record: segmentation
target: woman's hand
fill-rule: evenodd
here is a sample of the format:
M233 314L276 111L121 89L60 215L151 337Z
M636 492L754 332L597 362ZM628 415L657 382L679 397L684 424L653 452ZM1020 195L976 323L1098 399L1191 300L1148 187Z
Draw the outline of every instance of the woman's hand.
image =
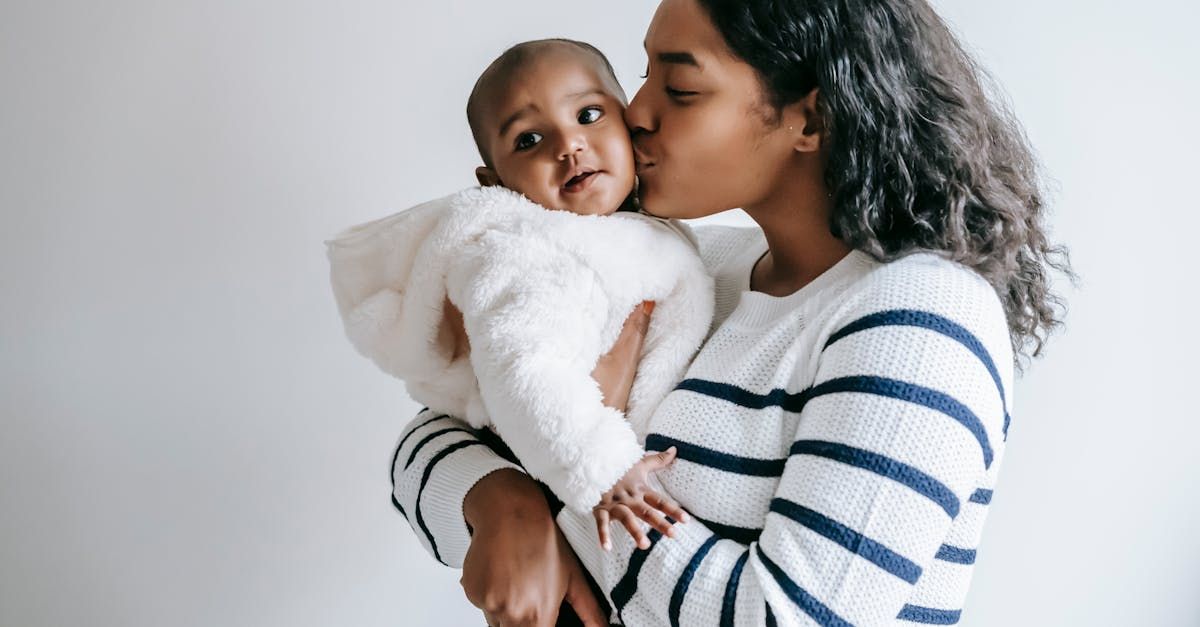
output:
M563 600L570 604L586 627L603 627L608 622L589 586L581 565L551 515L545 496L530 477L513 469L501 469L484 476L467 494L463 506L465 520L473 530L472 539L464 560L461 583L469 601L482 610L489 626L498 627L552 627L555 623Z
M609 353L601 357L592 373L593 377L600 386L603 396L603 401L606 406L622 411L626 409L629 396L640 358L642 348L655 302L645 301L631 313L625 322L621 333Z

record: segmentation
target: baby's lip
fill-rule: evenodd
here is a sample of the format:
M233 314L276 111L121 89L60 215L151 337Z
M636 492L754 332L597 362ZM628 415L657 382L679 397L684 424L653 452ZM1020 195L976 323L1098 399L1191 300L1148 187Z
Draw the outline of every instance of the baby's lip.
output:
M577 166L576 168L569 172L567 178L562 182L562 187L566 188L584 181L589 176L598 173L598 170L588 166Z

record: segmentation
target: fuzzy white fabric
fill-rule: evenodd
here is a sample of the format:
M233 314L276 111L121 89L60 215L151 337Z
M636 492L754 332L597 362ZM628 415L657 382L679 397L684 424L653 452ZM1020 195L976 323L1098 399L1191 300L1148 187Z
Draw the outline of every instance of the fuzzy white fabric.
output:
M653 409L677 384L709 330L713 308L713 284L697 254L689 231L681 224L632 213L592 216L547 210L509 189L473 188L346 230L327 243L333 289L348 337L357 350L388 373L405 380L410 396L438 412L463 418L476 428L491 424L533 476L541 480L571 508L586 512L642 456L646 425ZM626 414L604 406L601 391L590 375L600 357L613 346L628 315L645 299L656 302ZM452 360L452 337L442 310L447 299L461 310L470 345L469 356Z

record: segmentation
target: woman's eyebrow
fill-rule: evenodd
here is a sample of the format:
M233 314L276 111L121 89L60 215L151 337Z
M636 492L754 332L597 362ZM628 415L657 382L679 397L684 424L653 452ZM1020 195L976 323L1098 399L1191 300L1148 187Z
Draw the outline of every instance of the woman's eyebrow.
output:
M700 65L692 53L688 52L660 52L655 57L662 63L676 65L688 65L700 69Z

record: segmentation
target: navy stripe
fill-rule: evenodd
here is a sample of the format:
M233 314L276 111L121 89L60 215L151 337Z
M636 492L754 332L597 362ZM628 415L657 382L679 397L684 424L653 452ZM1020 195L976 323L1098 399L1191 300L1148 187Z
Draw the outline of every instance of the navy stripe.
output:
M718 451L694 444L678 440L659 434L649 434L646 439L645 447L647 451L664 451L674 445L677 449L677 458L724 471L751 476L776 477L782 476L787 459L765 459L741 457Z
M840 617L817 599L790 579L785 572L762 551L760 546L758 551L760 559L779 585L792 601L806 614L819 624L825 627L851 627L851 624Z
M869 315L851 323L832 335L826 343L824 349L847 336L868 329L886 326L914 326L934 331L960 343L974 354L983 364L991 376L999 393L1004 413L1004 421L1003 432L1006 438L1011 420L1008 410L1004 387L996 365L983 344L966 328L946 318L929 312L914 310L892 310Z
M950 625L957 624L961 617L962 610L945 610L906 605L899 614L897 618L903 620L925 624L942 625Z
M428 442L441 435L454 432L460 432L468 435L474 437L475 433L465 428L457 427L452 427L436 431L428 435L415 445L405 465L405 471L411 465L420 451Z
M943 561L967 565L975 564L977 551L972 549L966 549L949 545L943 545L939 549L936 555L936 559Z
M696 393L726 401L744 408L759 409L776 406L787 408L797 401L798 395L789 393L781 389L776 389L764 395L754 393L734 385L723 383L697 379L687 379L678 384L676 389Z
M395 467L401 450L407 440L418 430L438 420L449 417L445 415L439 415L427 420L416 426L403 436L396 448L394 454L390 467L389 480L392 487L392 492L391 499L394 506L401 514L407 518L407 514L395 495L395 483L394 479L395 471ZM428 408L424 408L417 415L428 411Z
M845 525L801 505L781 498L774 498L770 505L770 511L780 514L792 520L874 564L889 573L911 584L915 584L921 576L922 568L915 563L874 540Z
M738 588L742 571L749 557L749 551L745 551L733 566L724 594L720 622L720 627L734 627L736 610L736 601Z
M991 503L993 496L993 490L987 489L979 489L974 492L970 498L971 502L979 504L987 505Z
M704 519L692 513L693 518L701 523L723 539L727 539L748 545L758 540L763 530L758 528L747 528L724 524Z
M422 428L440 419L449 418L445 415L440 415L423 422L412 429L400 440L396 450L396 454L398 457L399 452L410 437ZM395 459L393 459L392 470L394 475Z
M990 468L993 458L993 452L983 424L971 410L949 395L933 389L893 379L873 376L852 376L829 380L808 390L809 400L826 395L840 393L865 393L910 402L939 412L953 418L965 427L974 435L982 449L985 467Z
M525 467L507 445L491 428L485 426L473 431L473 434L502 458L518 466Z
M808 455L822 457L860 468L895 481L904 485L935 502L952 518L956 518L960 510L960 501L950 488L933 477L912 466L876 453L836 443L814 440L801 440L794 443L790 450L791 455Z
M480 442L475 440L466 440L453 443L435 455L426 466L420 482L416 500L415 515L418 525L427 538L436 559L445 565L438 551L435 540L424 520L420 504L423 491L431 475L432 471L440 461L450 454L460 449L475 445L484 445Z
M765 610L766 618L765 623L766 627L777 627L777 622L775 617L770 607L769 603L765 603Z
M637 589L637 578L645 561L659 540L663 537L662 533L655 529L650 529L647 535L650 545L646 550L635 549L630 558L626 572L614 587L610 595L619 618L622 611L632 598Z
M680 627L679 616L687 591L696 572L705 557L719 539L715 534L709 538L697 551L681 575L674 589L669 606L669 619L672 627Z

